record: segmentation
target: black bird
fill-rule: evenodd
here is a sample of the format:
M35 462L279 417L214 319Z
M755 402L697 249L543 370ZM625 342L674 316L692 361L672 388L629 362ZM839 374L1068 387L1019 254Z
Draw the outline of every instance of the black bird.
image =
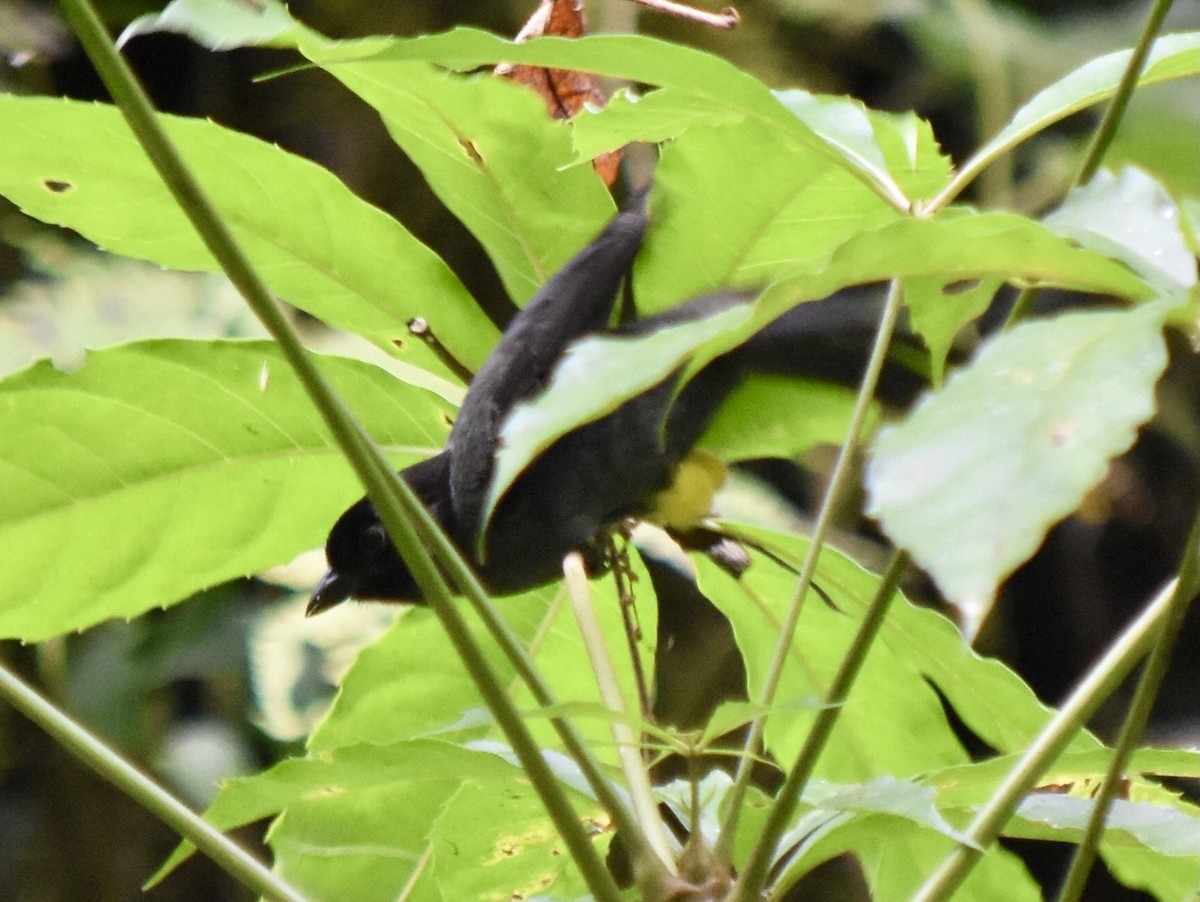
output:
M879 313L878 291L857 289L793 308L737 349L711 362L672 400L678 373L626 402L611 413L561 437L527 467L500 500L484 536L482 562L475 556L501 428L514 407L544 389L568 345L585 335L607 330L620 286L642 244L647 222L644 196L640 196L543 287L514 319L471 383L443 452L400 473L468 558L489 590L499 595L522 591L556 580L565 554L586 547L626 518L644 516L670 484L721 403L749 371L773 371L819 375L846 363L837 342L858 341L853 359L861 360L862 337L872 332ZM314 592L306 612L315 614L349 599L422 602L420 592L367 497L350 507L332 527L325 549L330 569ZM707 316L730 305L749 302L750 294L717 294L686 303L662 314L619 327L618 334L647 334L664 326Z

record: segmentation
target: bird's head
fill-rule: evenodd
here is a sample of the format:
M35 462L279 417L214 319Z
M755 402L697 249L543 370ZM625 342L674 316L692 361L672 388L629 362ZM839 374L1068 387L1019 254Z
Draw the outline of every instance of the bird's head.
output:
M422 603L424 599L409 568L396 549L370 500L363 498L346 510L331 529L325 549L329 569L312 594L305 613L309 616L323 612L351 598L395 602ZM447 453L443 453L406 469L400 474L443 527L450 529L450 514Z

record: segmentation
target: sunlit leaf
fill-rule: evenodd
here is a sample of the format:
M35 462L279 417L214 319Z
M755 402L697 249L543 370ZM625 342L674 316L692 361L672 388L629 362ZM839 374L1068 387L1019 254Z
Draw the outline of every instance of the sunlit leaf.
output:
M497 331L445 263L393 219L355 196L326 169L265 142L204 120L162 116L162 123L269 287L282 298L337 327L363 334L394 354L396 341L407 345L413 359L436 368L436 361L421 343L409 339L407 324L412 317L424 317L440 341L466 366L478 366L496 339ZM177 269L214 270L217 265L114 107L56 99L0 95L0 116L8 138L0 144L0 193L35 218L74 229L107 250Z
M1127 311L1070 313L1052 320L1024 323L988 342L968 367L955 374L941 390L926 397L901 425L882 431L873 448L867 472L870 514L878 518L888 535L930 573L946 596L966 609L969 622L977 625L1001 580L1035 551L1049 527L1074 509L1106 472L1109 461L1132 445L1138 427L1154 412L1154 387L1167 361L1161 326L1172 305L1161 301Z
M955 177L952 190L959 190L995 159L1043 129L1110 96L1116 89L1129 62L1132 51L1124 49L1090 61L1038 93L1015 113L1009 123L966 162ZM1155 41L1139 79L1139 86L1200 74L1200 31L1162 36Z
M0 635L39 639L115 617L129 617L178 600L196 590L282 562L319 543L338 511L360 492L351 471L274 344L258 342L192 342L163 339L92 353L78 373L62 373L45 361L0 383L0 433L6 437L0 452L0 540L6 549L5 578L0 586ZM412 462L440 450L447 432L447 405L429 393L400 382L375 366L325 357L322 367L368 428L398 462Z

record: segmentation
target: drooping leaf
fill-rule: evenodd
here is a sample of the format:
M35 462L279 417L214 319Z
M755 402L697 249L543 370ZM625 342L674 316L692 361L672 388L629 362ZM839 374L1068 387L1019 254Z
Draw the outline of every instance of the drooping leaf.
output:
M1073 191L1061 206L1042 220L1054 231L1102 253L1122 261L1164 292L1178 292L1193 287L1197 281L1197 259L1185 241L1179 208L1161 185L1141 170L1129 166L1116 174L1103 169L1088 184Z
M249 13L230 14L219 0L177 0L162 15L139 20L138 35L161 29L180 31L215 49L259 43L297 48L378 111L394 140L416 164L438 197L472 232L487 251L511 298L520 304L593 236L613 212L613 203L602 181L590 170L567 166L576 157L570 145L570 123L553 120L536 94L503 78L449 74L418 57L377 54L381 47L393 47L396 39L370 39L364 42L333 42L300 24L259 30ZM277 24L289 16L282 3L265 3L264 14ZM513 48L527 46L488 36L498 43ZM492 63L521 62L509 56L495 58Z
M891 815L874 814L833 818L809 834L777 878L780 888L791 886L799 877L819 864L843 853L851 853L860 864L871 893L870 898L879 902L903 902L912 898L927 877L954 847L954 841L933 831L913 829L908 821ZM1017 855L995 844L976 863L955 895L973 902L1042 902L1042 892Z
M930 787L884 775L861 784L841 785L820 781L815 782L805 791L804 804L827 811L865 813L881 813L895 815L944 835L958 842L969 844L969 840L950 825L936 808L936 793Z
M978 318L989 306L1003 280L995 277L946 283L942 276L918 276L905 279L902 286L904 302L913 331L921 336L928 350L932 368L931 382L936 385L943 377L946 361L957 335L964 326Z
M0 433L6 437L0 455L0 539L6 550L5 578L0 586L0 635L35 640L173 602L201 588L283 562L318 544L338 511L360 491L326 429L273 344L258 342L195 342L162 339L92 353L77 373L62 373L45 361L0 383ZM409 463L440 450L447 433L447 405L432 394L405 384L375 366L327 357L322 367L371 432L399 462Z
M750 305L735 304L704 318L667 326L640 337L598 335L582 340L568 348L552 376L547 390L531 402L517 405L502 426L494 471L490 482L481 538L499 501L518 476L543 451L574 426L590 422L616 409L624 400L669 377L684 362L697 345L736 326L750 315ZM637 354L638 365L630 366L630 353Z
M436 360L419 342L408 339L407 322L416 315L425 318L440 341L465 365L477 368L496 339L496 330L446 264L393 219L355 196L327 170L265 142L202 120L162 116L167 131L273 293L334 326L359 333L395 354L395 342L405 343L413 359L437 370ZM9 138L0 143L0 193L36 219L72 228L107 250L177 269L214 270L217 265L147 159L115 107L56 99L0 95L0 115Z
M882 431L872 451L867 472L870 514L878 518L889 536L929 572L947 598L964 607L970 624L978 625L1000 581L1036 550L1048 528L1075 508L1106 471L1109 461L1132 445L1137 429L1154 411L1154 387L1167 361L1161 326L1172 305L1162 301L1126 311L1072 313L1047 321L1025 323L987 343L971 364L953 376L941 390L925 398L901 425Z
M551 120L538 96L520 86L492 76L466 77L444 73L426 62L378 60L324 64L324 68L379 112L391 136L415 163L441 201L473 232L491 258L512 300L522 304L573 255L598 233L615 208L603 181L591 169L567 166L574 158L567 122Z
M1107 865L1125 885L1144 889L1162 900L1185 899L1200 877L1200 810L1154 781L1152 777L1194 778L1200 771L1200 753L1186 749L1141 749L1135 752L1126 769L1128 778L1109 821L1101 851ZM1111 749L1067 751L1054 762L1005 828L1005 836L1037 840L1079 842L1092 807L1094 795L1111 762ZM1018 761L1012 754L928 775L928 781L938 789L939 806L956 820L978 810Z

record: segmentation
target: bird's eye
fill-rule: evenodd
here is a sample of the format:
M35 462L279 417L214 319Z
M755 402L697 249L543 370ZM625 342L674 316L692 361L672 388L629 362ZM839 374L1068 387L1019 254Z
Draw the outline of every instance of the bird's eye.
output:
M387 548L391 543L385 529L382 524L373 524L368 529L364 538L364 544L369 550L376 551L381 551Z

